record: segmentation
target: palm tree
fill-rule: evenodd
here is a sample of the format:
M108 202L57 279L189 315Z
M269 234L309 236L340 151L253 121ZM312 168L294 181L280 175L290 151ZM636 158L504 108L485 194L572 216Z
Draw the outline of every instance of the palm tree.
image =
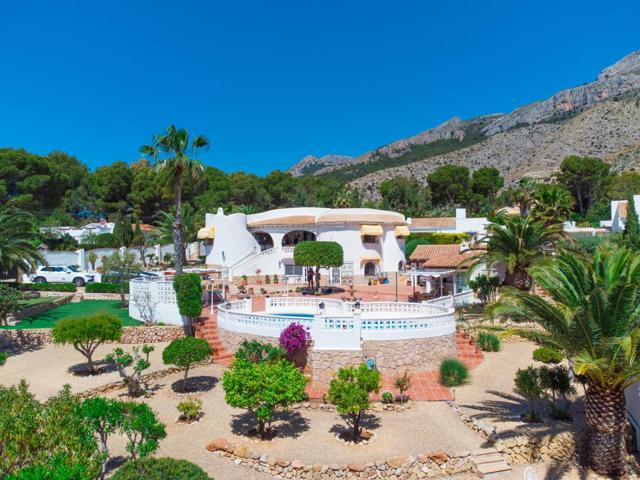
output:
M512 189L512 196L519 208L521 218L525 218L529 216L534 200L534 196L537 184L531 177L523 177Z
M562 223L570 217L575 201L570 192L557 185L549 184L538 187L534 195L532 215L534 218L541 221L547 225Z
M616 248L605 244L598 249L594 256L578 257L568 252L562 252L545 265L530 268L534 280L548 293L549 299L515 289L507 289L492 310L492 314L514 314L539 324L545 330L536 336L541 343L552 345L561 350L572 363L574 372L587 380L585 413L588 430L588 449L592 468L597 472L610 478L619 474L624 467L622 437L626 421L625 388L638 381L640 370L640 359L638 355L640 344L640 254L624 248Z
M506 216L499 216L495 222L487 225L487 235L478 242L486 245L486 252L475 258L472 268L484 264L489 269L497 265L507 266L504 284L528 291L532 285L531 276L526 270L544 257L544 249L562 237L562 226L557 224L546 225L531 218L514 218Z
M7 274L15 269L25 272L29 272L35 269L36 265L46 263L45 259L38 249L38 245L40 238L34 225L34 219L31 214L20 210L12 209L6 209L0 213L0 274Z
M175 200L175 216L172 231L172 235L175 252L175 265L176 273L182 273L182 269L186 262L186 257L183 234L183 227L181 215L182 211L182 183L184 178L193 179L204 174L204 166L194 157L199 150L208 148L209 144L207 137L201 135L194 137L191 141L187 129L177 129L174 125L170 125L164 133L155 135L152 144L142 146L139 151L144 155L152 157L156 162L156 171L169 171L173 181Z
M162 244L167 244L172 242L174 231L174 226L176 221L175 214L175 207L168 212L158 212L158 218L154 223L154 228L151 233L152 240L157 243ZM198 226L196 219L196 212L188 205L182 205L181 213L182 235L184 242L191 242L197 238ZM183 253L185 247L183 242Z

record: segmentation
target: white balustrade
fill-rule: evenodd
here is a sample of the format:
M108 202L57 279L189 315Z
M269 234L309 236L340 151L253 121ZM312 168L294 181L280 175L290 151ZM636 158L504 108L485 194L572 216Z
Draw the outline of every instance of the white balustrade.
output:
M146 311L146 316L151 318L154 323L161 322L174 325L183 325L183 319L179 312L175 291L173 287L173 281L160 278L136 278L131 280L129 286L130 291L129 296L129 315L133 318L142 321L149 320L144 318L140 311L140 306Z

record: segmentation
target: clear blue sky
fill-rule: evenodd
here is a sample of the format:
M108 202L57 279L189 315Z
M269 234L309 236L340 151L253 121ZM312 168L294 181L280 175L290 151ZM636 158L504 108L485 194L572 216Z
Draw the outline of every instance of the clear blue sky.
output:
M464 118L513 108L596 78L598 71L640 46L640 1L472 1L441 2L419 1L231 1L44 1L14 2L4 0L1 7L0 146L22 147L40 154L62 149L94 167L118 160L137 161L138 147L171 123L209 136L213 147L201 160L228 171L241 169L262 174L276 168L284 169L307 154L356 154L405 136L412 135L457 115Z

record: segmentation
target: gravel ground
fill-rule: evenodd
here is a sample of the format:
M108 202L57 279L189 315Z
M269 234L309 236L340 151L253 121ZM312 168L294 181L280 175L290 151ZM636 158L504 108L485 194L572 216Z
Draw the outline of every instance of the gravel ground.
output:
M74 392L80 392L121 379L117 371L111 371L93 376L74 375L69 368L83 368L86 358L71 346L46 345L41 348L12 355L7 360L6 364L0 369L0 384L7 385L17 384L23 378L29 383L31 392L35 394L38 399L43 400L57 393L64 384L70 384ZM162 362L161 353L167 343L154 344L155 350L150 356L151 368L147 372L167 368ZM101 359L119 345L126 351L131 352L132 345L104 344L99 347L94 355L94 361Z

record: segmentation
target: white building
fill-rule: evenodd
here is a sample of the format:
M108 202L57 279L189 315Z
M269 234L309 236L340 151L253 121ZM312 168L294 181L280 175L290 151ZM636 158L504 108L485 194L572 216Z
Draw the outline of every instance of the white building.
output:
M628 204L628 200L613 200L611 203L611 220L601 221L600 223L601 227L611 228L611 232L618 233L624 231L627 219ZM634 195L633 200L636 212L640 212L640 195Z
M334 209L303 207L280 209L249 215L238 213L225 215L220 208L216 214L206 214L205 226L199 233L199 238L214 240L205 249L207 265L227 267L231 276L276 275L298 280L305 277L303 267L294 265L293 253L295 245L303 240L335 241L342 246L344 253L344 263L342 267L323 272L323 276L330 273L330 283L339 283L348 279L379 276L394 272L404 267L404 238L410 234L404 216L395 212L361 208Z
M466 214L466 209L462 208L458 208L454 217L440 217L410 218L406 220L411 233L447 233L456 234L465 233L475 237L483 237L486 233L486 226L491 222L485 217L476 217L468 218Z
M104 219L99 222L90 223L81 227L62 226L48 227L41 227L40 229L41 233L51 233L58 236L69 235L80 244L91 236L107 233L113 233L115 224L111 222L107 222Z

